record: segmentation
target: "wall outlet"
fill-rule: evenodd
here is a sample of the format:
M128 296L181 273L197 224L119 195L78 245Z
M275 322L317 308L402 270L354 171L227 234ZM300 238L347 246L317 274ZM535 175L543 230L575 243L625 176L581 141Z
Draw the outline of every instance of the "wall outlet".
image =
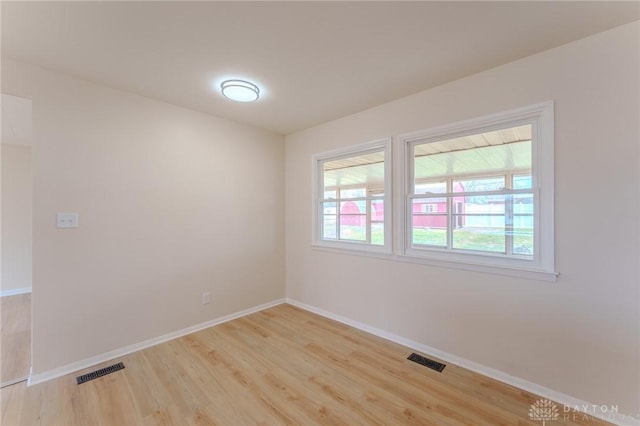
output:
M78 213L57 213L56 218L56 228L78 228Z
M210 302L210 293L208 292L203 292L202 295L202 304L209 304Z

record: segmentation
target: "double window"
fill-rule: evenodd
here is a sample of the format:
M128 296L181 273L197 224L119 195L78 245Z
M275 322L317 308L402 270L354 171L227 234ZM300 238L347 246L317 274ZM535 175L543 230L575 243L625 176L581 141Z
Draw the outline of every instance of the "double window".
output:
M396 147L402 167L395 173L404 194L395 207L398 219L394 225L390 221L391 199L390 141L380 141L346 150L316 156L315 205L316 216L314 235L316 244L341 243L341 248L361 249L376 247L395 253L398 260L411 260L445 266L512 274L513 270L524 271L521 275L555 280L553 242L553 105L549 102L496 115L400 136ZM397 232L395 251L391 245L391 227Z

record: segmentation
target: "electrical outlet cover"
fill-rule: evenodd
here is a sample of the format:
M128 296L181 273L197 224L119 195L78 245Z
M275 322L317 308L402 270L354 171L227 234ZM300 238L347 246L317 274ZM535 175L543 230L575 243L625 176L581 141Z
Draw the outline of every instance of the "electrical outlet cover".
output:
M78 213L57 213L56 218L56 228L78 228Z

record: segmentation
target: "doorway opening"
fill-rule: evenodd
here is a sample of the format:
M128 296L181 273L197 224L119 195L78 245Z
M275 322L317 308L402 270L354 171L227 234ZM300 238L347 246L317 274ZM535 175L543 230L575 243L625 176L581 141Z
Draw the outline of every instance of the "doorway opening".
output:
M0 150L1 194L1 264L0 287L0 327L1 351L0 388L27 380L31 369L32 268L32 100L2 93L1 98L2 126Z

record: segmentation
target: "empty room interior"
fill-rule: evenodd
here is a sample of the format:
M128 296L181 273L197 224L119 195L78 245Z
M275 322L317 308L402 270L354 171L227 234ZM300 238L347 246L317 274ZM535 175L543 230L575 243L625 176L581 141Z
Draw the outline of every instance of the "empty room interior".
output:
M640 1L430 2L56 2L1 1L1 357L1 425L370 425L640 425Z

